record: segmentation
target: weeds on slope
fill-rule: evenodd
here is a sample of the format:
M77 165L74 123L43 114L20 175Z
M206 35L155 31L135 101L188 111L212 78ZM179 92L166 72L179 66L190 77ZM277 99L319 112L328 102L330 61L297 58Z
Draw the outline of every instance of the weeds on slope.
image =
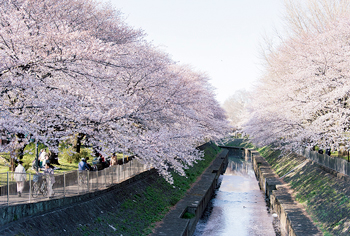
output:
M324 235L328 236L333 235L341 236L350 235L350 183L345 180L336 177L326 172L316 164L310 161L302 167L296 169L288 174L286 174L292 170L300 164L305 161L304 157L294 154L281 155L281 152L267 146L262 148L255 148L266 160L280 177L286 175L283 181L289 183L295 194L296 200L304 205L308 213L316 225L322 230ZM250 147L247 140L235 140L229 144L232 146Z
M339 179L323 170L316 164L310 161L300 168L295 169L294 171L284 177L284 181L289 183L295 194L296 200L304 205L308 213L316 225L323 231L324 235L349 235L350 231L350 198L348 197L350 194L350 184L343 180ZM283 176L305 160L304 157L294 154L281 156L279 151L273 151L266 146L264 150L260 150L260 154L266 159L279 176Z
M220 149L214 144L205 149L205 155L203 160L199 161L192 167L186 170L186 177L173 173L174 183L172 186L161 177L158 178L143 190L131 195L125 200L121 202L120 206L103 215L98 216L95 221L90 223L89 227L83 226L77 229L78 233L82 235L110 235L114 234L126 236L133 235L149 235L155 226L156 222L160 222L169 209L173 206L182 198L190 187L215 158Z

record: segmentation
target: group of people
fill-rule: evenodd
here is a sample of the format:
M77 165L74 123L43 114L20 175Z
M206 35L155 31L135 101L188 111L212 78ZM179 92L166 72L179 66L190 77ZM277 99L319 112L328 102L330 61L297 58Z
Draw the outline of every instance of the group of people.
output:
M38 175L42 175L46 177L46 181L48 193L48 195L51 199L54 193L52 187L55 182L54 171L54 166L51 165L49 160L49 156L43 148L40 152L39 160L39 164L38 162L40 168L44 168L43 173L38 172L38 170L36 170L36 174ZM18 197L21 197L24 188L24 184L26 180L26 171L23 165L23 161L19 161L17 167L15 168L14 177L16 181L17 185L17 191Z
M105 159L102 155L103 154L99 154L99 156L97 159L97 160L101 166L101 169L105 168L110 166L117 165L117 157L115 153L114 152L109 161ZM82 158L80 162L78 164L78 170L82 171L83 170L93 170L92 166L86 161L88 161L88 157L86 158Z
M55 183L54 170L55 167L50 164L49 155L45 149L41 149L38 160L39 162L37 167L44 168L43 173L41 173L36 170L36 175L43 175L47 176L47 181L48 197L52 197L54 193L52 189L53 184ZM24 184L26 180L26 171L23 165L23 161L19 161L17 166L15 169L14 177L17 183L17 193L20 198L24 188ZM100 153L99 160L104 166L104 167L109 166L117 165L117 157L114 152L110 159L109 164ZM82 158L78 165L78 170L91 170L93 169L90 164L86 163L88 158Z
M327 155L331 156L331 148L326 148L324 153L323 149L319 148L317 152L320 154L324 154L325 153ZM316 151L316 146L312 146L312 151Z

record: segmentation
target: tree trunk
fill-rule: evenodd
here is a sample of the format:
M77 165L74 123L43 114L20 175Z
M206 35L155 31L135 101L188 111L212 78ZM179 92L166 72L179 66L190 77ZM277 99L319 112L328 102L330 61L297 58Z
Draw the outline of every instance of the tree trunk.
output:
M16 135L16 140L20 145L21 143L22 147L15 150L14 154L17 158L18 160L22 160L24 155L24 150L26 146L26 144L23 144L25 137L25 135L21 133L17 134Z
M50 153L49 158L50 164L56 165L60 165L60 163L58 161L58 152L55 150L58 150L59 142L60 141L55 140L53 143L53 147L52 145L49 149Z
M72 145L73 150L77 153L80 153L81 149L81 143L82 139L86 136L84 134L80 133L74 135L73 146Z

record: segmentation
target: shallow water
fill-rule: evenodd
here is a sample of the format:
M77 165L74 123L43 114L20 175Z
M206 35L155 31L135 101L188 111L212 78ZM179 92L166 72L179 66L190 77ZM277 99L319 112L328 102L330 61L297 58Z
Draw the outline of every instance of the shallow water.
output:
M270 214L266 203L264 194L260 189L254 173L250 159L247 156L244 160L239 156L229 156L228 165L225 173L220 178L221 183L216 192L214 197L209 204L203 216L198 222L194 236L251 236L255 235L266 236L275 236L276 234L273 225L274 217Z

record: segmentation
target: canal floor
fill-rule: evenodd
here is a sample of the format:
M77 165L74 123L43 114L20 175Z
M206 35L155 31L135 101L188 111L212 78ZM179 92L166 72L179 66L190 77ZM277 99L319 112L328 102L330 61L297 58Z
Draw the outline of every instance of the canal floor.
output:
M202 217L198 222L194 236L251 236L255 235L260 236L274 236L279 234L275 232L274 225L276 220L270 212L266 204L264 193L260 189L254 173L250 159L246 156L244 160L239 156L229 156L226 172L220 178L221 183L214 196L207 208Z

